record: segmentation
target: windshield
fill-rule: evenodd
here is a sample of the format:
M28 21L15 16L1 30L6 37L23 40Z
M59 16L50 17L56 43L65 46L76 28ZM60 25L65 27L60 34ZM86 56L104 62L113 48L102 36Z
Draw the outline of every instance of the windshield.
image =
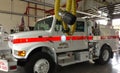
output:
M35 25L34 30L50 30L50 29L52 25L53 17L48 18L43 20L38 21Z

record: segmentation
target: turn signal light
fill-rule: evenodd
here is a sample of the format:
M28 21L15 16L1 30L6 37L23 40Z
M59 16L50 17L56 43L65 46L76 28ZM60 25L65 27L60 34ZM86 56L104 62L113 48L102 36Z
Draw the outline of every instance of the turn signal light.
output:
M26 55L26 51L18 51L18 56L25 56Z

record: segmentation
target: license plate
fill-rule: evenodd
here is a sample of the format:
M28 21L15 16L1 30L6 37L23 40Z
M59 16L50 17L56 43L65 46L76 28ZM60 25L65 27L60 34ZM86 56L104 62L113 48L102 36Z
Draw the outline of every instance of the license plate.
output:
M8 72L9 69L8 62L7 60L1 60L0 58L0 70L3 71Z

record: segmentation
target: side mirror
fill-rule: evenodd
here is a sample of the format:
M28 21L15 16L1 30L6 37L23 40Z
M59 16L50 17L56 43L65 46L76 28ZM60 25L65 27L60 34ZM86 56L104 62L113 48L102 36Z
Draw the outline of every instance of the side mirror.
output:
M55 31L59 31L60 29L58 25L56 26L55 27Z

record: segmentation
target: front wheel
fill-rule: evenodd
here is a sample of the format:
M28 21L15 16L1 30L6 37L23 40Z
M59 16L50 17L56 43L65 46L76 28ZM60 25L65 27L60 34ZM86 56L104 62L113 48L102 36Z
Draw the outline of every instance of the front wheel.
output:
M102 65L108 63L111 57L111 53L112 55L110 48L106 46L104 46L101 50L100 54L99 59L95 60L96 65L97 64L101 64Z
M39 52L37 53L36 53L30 57L30 58L28 62L27 64L26 62L25 69L26 73L54 73L55 68L55 64L52 59L48 54Z

